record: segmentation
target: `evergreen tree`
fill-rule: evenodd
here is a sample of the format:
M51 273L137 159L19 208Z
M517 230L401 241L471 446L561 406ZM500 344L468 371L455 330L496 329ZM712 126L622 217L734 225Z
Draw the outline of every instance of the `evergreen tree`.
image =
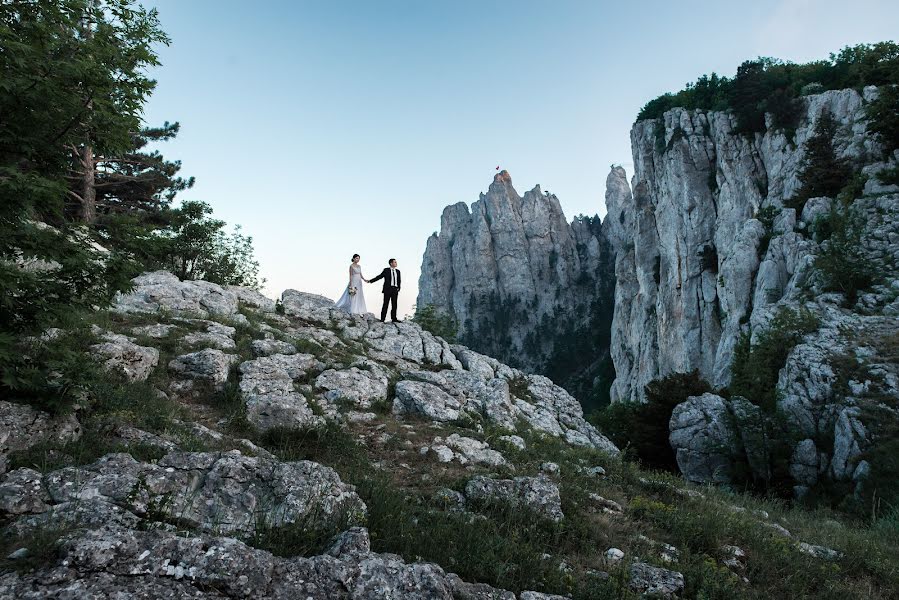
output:
M104 156L94 156L94 184L97 212L99 216L132 213L138 213L151 220L159 222L166 209L178 193L193 186L195 178L184 179L178 176L181 166L180 161L168 161L157 151L148 151L147 146L152 143L174 139L180 128L180 123L165 123L162 127L145 128L131 135L131 146L125 152Z
M799 176L802 185L797 192L786 204L801 213L808 199L823 196L834 198L848 182L852 174L852 169L846 161L837 157L833 145L833 139L836 132L836 124L830 112L825 112L819 118L813 134L805 143L805 152L801 165Z
M869 120L868 129L876 135L883 146L887 156L891 155L895 150L899 149L899 87L894 86L885 86L879 89L878 97L866 107L866 114Z
M34 0L0 3L0 247L0 287L3 291L0 309L0 370L5 387L21 388L23 377L35 381L47 378L42 366L29 365L15 346L18 335L45 327L75 309L102 304L127 283L133 269L115 253L103 253L94 246L96 235L93 229L75 226L66 220L64 209L66 197L79 201L81 217L89 221L92 207L69 183L71 158L90 146L91 154L112 155L126 151L131 146L130 132L140 130L140 109L154 85L144 69L158 63L152 45L167 42L154 11L148 11L125 0Z

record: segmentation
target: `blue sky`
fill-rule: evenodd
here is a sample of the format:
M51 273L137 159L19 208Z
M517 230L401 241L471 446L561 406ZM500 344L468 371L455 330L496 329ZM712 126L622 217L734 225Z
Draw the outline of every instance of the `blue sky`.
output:
M336 298L342 291L351 254L361 253L365 276L375 275L393 256L405 275L399 313L412 311L426 238L438 228L443 207L458 202L473 203L489 184L498 165L509 170L519 194L538 184L558 196L569 220L578 213L603 214L604 181L612 162L632 171L628 131L639 108L649 100L713 70L731 76L742 61L764 55L800 62L824 57L845 45L899 38L899 3L885 1L759 0L755 2L477 1L305 1L157 0L144 3L156 7L173 44L159 49L162 66L152 72L159 84L146 109L146 122L181 121L180 138L159 147L167 157L182 160L184 174L197 177L197 185L182 198L208 201L218 216L252 235L270 297L292 287ZM369 310L380 310L379 287L365 288Z

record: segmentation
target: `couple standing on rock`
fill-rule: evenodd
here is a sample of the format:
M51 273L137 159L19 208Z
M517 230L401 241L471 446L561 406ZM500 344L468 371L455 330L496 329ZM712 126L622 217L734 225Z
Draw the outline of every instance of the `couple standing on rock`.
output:
M391 322L400 322L397 316L397 300L401 285L401 274L397 266L396 259L390 258L388 266L377 276L370 280L366 279L362 276L359 254L354 254L349 269L349 283L345 291L335 305L351 314L364 314L368 312L365 301L361 282L374 283L380 279L384 280L382 291L384 298L380 319L384 323L389 305L391 306Z

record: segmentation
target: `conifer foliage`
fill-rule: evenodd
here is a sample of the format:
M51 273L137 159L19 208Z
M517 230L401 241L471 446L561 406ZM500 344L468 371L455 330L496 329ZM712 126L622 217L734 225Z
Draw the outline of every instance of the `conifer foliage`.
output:
M181 276L207 276L220 282L257 286L258 263L253 260L252 239L237 231L229 237L222 232L224 222L207 218L210 211L191 205L170 207L177 194L193 186L193 179L180 177L180 162L167 160L151 146L176 136L179 123L146 128L142 110L156 84L147 71L158 64L157 47L170 41L160 26L157 13L128 0L21 0L0 3L0 291L0 388L39 395L53 374L65 376L65 364L26 351L25 339L51 326L77 321L78 312L104 305L139 272L175 264L172 253L191 254L193 268ZM208 235L188 237L183 233L200 229Z
M796 209L797 215L801 214L807 200L816 197L826 197L835 198L851 178L853 170L848 162L837 157L833 145L833 140L836 133L837 126L830 112L824 112L819 118L814 130L814 134L806 141L804 148L805 152L799 174L802 185L796 194L787 202L788 206Z

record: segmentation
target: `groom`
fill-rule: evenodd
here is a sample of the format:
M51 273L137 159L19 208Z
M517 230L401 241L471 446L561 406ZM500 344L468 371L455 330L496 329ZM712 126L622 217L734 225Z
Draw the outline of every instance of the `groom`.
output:
M382 291L384 298L380 320L384 323L387 313L388 305L392 303L391 314L391 318L392 322L400 322L397 318L397 300L401 285L401 274L397 267L397 260L392 258L389 261L389 267L384 269L380 274L369 281L371 283L383 278L384 280Z

